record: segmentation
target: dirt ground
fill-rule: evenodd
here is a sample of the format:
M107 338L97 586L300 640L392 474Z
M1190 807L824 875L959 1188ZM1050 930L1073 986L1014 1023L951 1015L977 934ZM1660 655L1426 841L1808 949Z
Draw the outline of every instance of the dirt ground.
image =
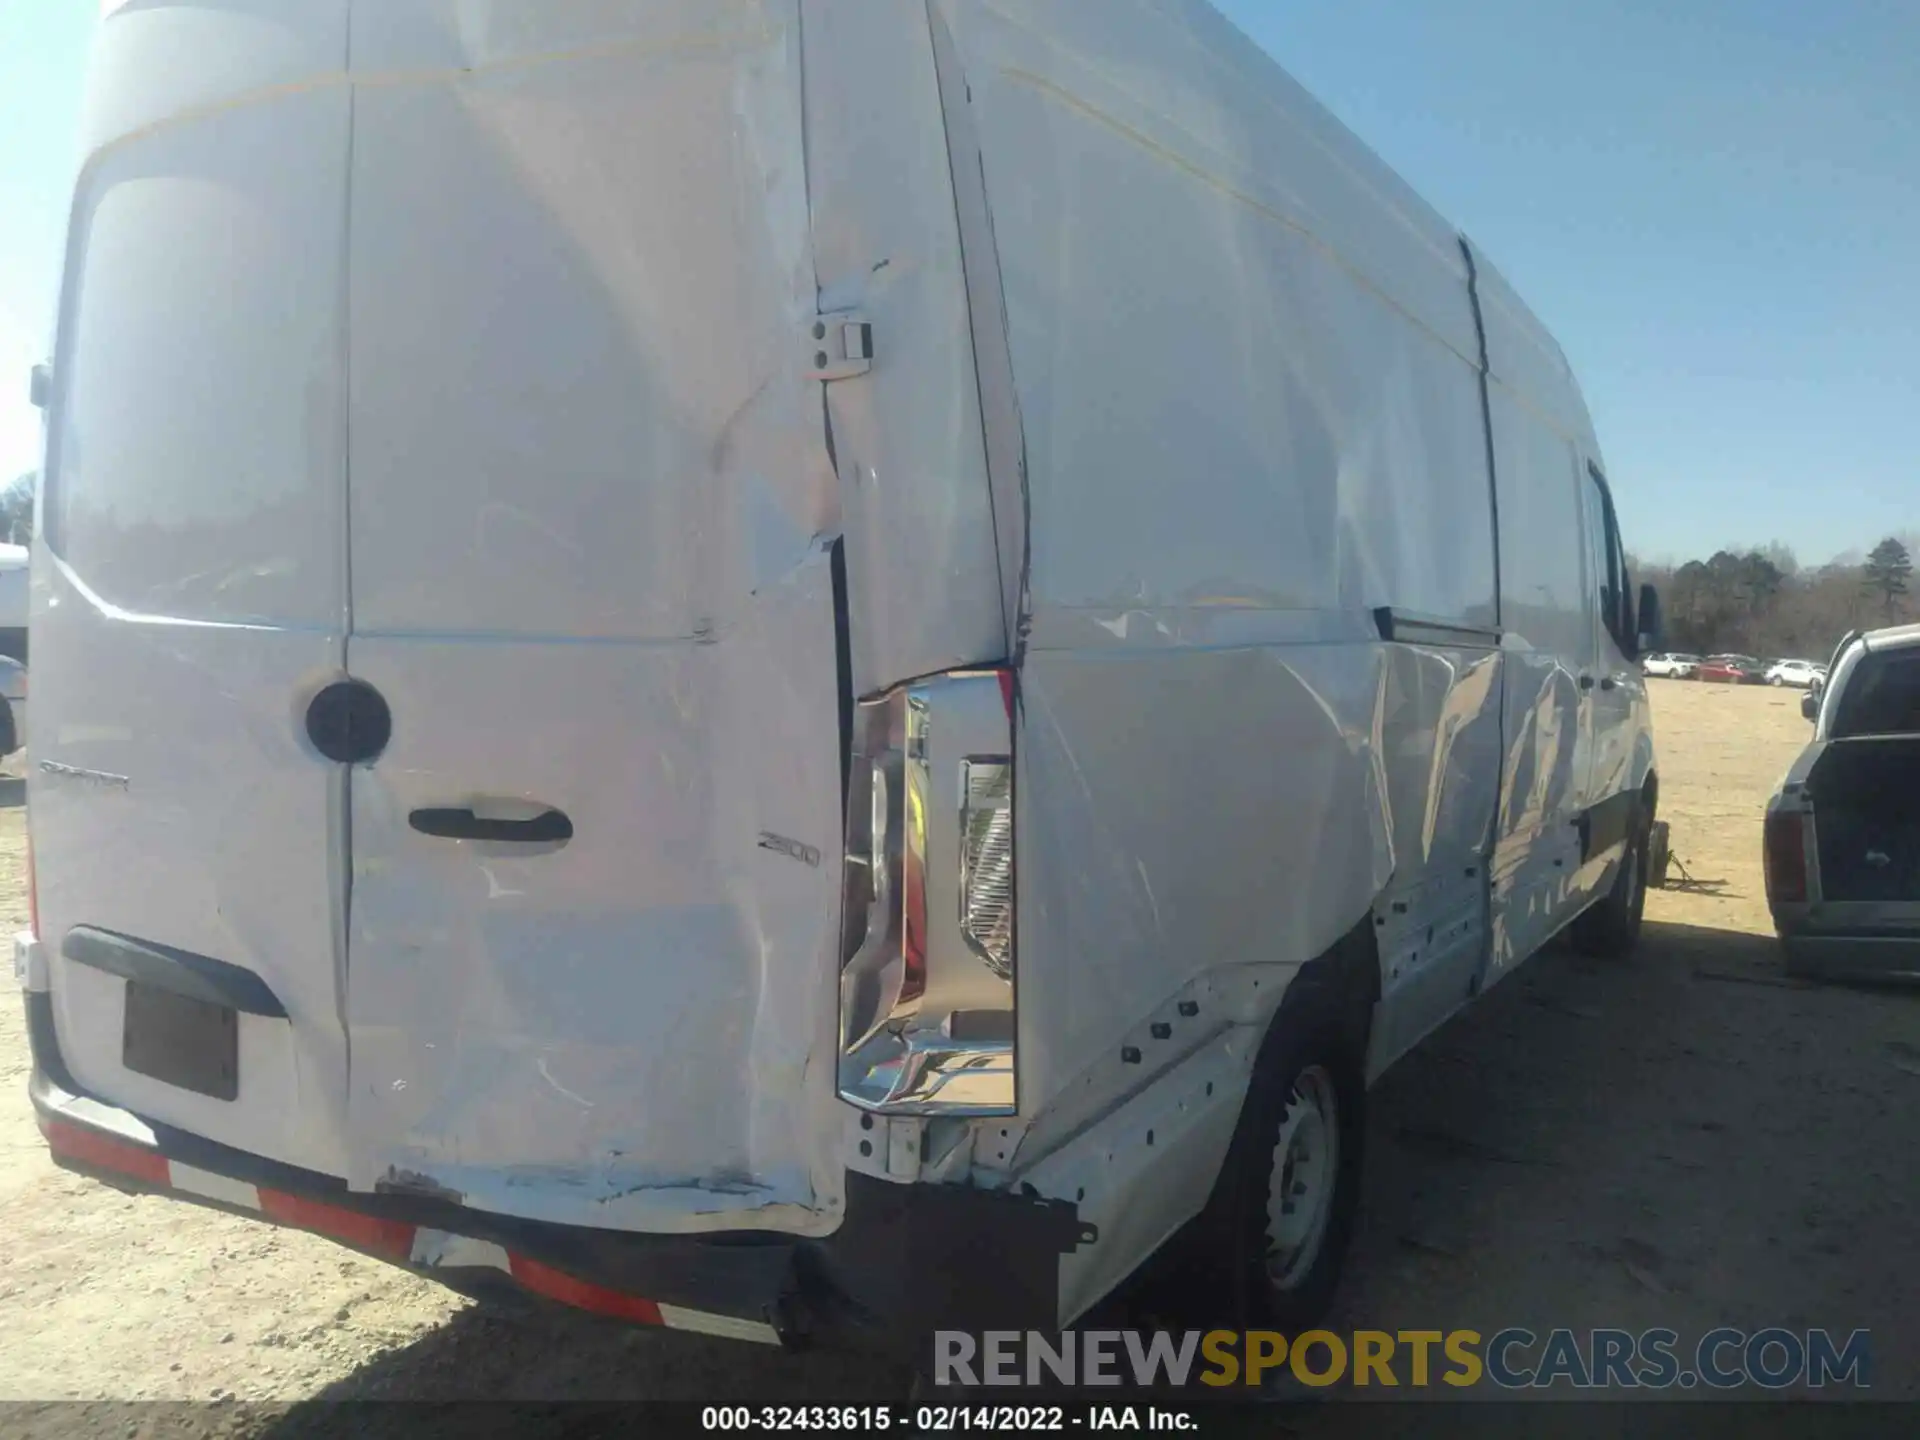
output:
M1920 995L1790 985L1773 951L1758 862L1761 806L1808 733L1795 692L1653 681L1666 817L1693 888L1654 893L1643 947L1630 961L1603 965L1558 950L1538 958L1407 1058L1374 1094L1366 1210L1334 1328L1670 1327L1692 1336L1719 1324L1872 1330L1876 1394L1920 1400L1920 1225ZM3 1004L0 1023L0 1399L301 1401L315 1398L772 1400L898 1398L902 1378L846 1357L798 1357L684 1335L630 1330L568 1315L507 1318L318 1239L154 1198L132 1198L56 1170L46 1158L24 1094L28 1063L19 1006ZM25 924L22 785L0 778L0 924L8 934ZM268 1411L229 1405L228 1434L266 1427Z

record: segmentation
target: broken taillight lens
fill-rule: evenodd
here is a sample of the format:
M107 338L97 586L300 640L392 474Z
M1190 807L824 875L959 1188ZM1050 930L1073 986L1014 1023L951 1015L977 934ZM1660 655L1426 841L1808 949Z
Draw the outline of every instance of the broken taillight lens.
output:
M960 906L962 937L995 975L1011 981L1014 967L1013 858L1013 767L1010 759L970 757L961 763Z
M1764 832L1764 852L1766 887L1769 900L1774 903L1805 903L1808 897L1805 815L1797 810L1769 813L1766 818Z
M899 1114L998 1115L1014 1111L1015 840L1012 683L1008 671L951 672L913 682L857 705L849 770L840 995L840 1095L863 1108Z

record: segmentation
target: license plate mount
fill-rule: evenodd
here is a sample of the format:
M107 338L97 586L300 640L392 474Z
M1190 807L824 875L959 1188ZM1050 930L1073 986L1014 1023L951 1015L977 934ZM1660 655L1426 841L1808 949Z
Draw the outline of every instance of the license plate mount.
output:
M122 1061L128 1070L195 1093L230 1102L238 1097L238 1012L234 1009L129 979L126 989Z

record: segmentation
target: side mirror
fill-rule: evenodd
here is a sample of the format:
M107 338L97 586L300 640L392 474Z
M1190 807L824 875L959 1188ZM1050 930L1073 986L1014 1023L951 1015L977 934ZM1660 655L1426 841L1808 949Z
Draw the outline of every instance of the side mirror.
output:
M1817 721L1821 703L1821 694L1816 688L1803 694L1801 701L1801 711L1804 718L1811 722Z
M1664 624L1659 595L1655 586L1643 583L1639 591L1637 652L1643 655L1663 647L1665 640Z
M29 383L29 401L35 409L45 410L50 402L52 387L51 370L47 364L35 364L30 372Z

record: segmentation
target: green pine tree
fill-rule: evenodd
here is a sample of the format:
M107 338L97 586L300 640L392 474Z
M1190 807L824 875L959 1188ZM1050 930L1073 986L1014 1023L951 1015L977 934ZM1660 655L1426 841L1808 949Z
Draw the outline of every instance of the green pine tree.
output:
M1894 623L1899 602L1908 594L1914 564L1907 549L1897 538L1889 537L1880 542L1868 556L1862 568L1862 586L1867 592L1881 597L1887 623Z

